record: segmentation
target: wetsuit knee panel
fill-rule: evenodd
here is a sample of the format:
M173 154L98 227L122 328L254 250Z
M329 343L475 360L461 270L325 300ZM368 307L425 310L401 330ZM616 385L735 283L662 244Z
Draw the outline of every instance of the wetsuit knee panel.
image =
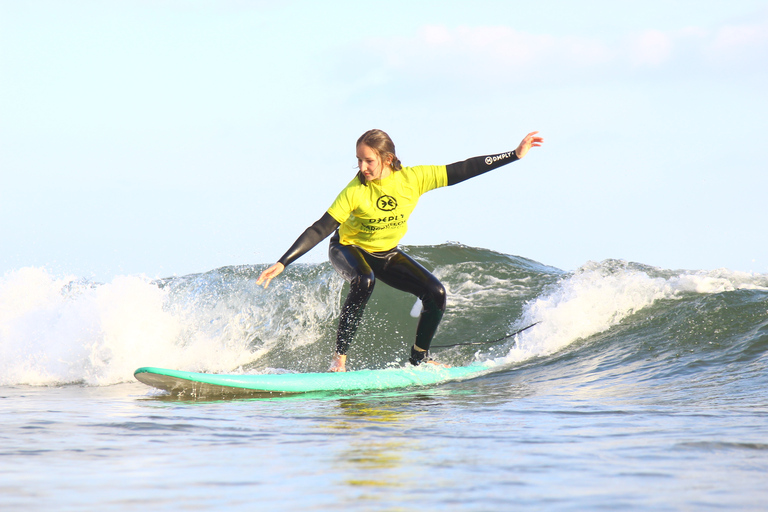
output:
M425 310L435 309L444 312L446 308L447 294L445 287L440 282L435 279L430 285L425 296L421 299L424 306Z
M359 293L363 293L370 294L374 288L375 282L375 276L372 272L365 274L360 274L354 277L350 282L350 286Z

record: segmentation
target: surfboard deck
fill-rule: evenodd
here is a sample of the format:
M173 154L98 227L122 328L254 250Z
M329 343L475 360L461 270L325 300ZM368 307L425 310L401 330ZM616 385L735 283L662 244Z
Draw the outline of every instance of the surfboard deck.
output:
M489 366L478 363L473 365L447 368L429 364L413 367L320 373L242 374L209 374L151 367L143 367L136 370L134 374L135 378L145 384L175 394L187 394L197 397L208 396L247 395L255 397L289 395L302 393L352 391L387 390L414 387L420 387L476 377L489 371Z

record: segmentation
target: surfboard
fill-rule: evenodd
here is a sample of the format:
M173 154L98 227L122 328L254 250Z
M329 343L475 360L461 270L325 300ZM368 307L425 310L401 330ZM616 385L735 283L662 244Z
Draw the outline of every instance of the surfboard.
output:
M150 367L143 367L136 370L134 374L135 378L145 384L175 394L188 394L195 397L234 395L273 396L319 392L387 390L427 386L476 377L491 370L487 364L476 363L468 366L454 367L445 367L429 364L399 368L320 373L239 374L211 374Z

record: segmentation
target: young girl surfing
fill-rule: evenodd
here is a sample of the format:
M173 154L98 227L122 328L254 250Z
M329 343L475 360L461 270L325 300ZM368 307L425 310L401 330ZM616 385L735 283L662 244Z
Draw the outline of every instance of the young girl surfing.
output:
M418 297L423 304L409 361L414 365L430 361L428 351L446 307L446 290L438 279L399 248L398 244L407 231L407 221L422 194L434 189L459 183L522 158L526 155L530 148L541 146L543 141L536 131L527 134L514 151L478 157L447 165L405 167L397 157L394 144L389 136L381 130L370 130L357 139L356 150L359 173L343 190L320 219L304 231L278 262L262 272L256 283L265 287L289 265L333 233L329 248L330 261L339 274L350 283L350 291L342 308L337 332L336 349L330 371L346 371L346 352L362 318L363 312L377 280Z

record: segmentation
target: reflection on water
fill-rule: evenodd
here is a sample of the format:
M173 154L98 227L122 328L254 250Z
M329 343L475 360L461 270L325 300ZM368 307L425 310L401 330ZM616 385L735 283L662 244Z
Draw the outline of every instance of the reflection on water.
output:
M323 427L344 434L349 440L333 457L334 464L342 476L344 484L362 493L355 499L368 501L377 499L376 491L402 487L408 484L402 470L410 464L407 460L417 448L417 441L404 435L404 432L411 428L418 418L419 414L401 410L397 403L351 399L339 400L340 414L333 418L333 422Z

